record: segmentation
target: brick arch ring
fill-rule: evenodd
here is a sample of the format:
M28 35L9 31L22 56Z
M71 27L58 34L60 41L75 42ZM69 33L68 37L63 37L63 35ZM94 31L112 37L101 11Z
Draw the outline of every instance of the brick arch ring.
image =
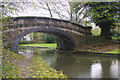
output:
M18 54L18 44L21 39L28 34L34 32L40 32L49 34L56 40L57 44L57 49L62 50L68 51L73 50L74 50L75 46L76 47L75 43L73 39L70 35L70 34L66 32L55 28L46 27L42 27L40 28L32 28L23 32L15 39L13 44L12 49L13 52L17 52Z

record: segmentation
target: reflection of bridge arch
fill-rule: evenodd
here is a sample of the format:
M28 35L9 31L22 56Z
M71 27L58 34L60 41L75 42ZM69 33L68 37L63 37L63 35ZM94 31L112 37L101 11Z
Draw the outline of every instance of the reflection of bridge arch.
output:
M39 28L34 28L27 30L22 33L15 39L13 44L12 49L14 52L17 52L17 47L20 40L26 35L32 32L40 32L47 33L53 36L54 39L55 37L55 41L56 40L58 45L57 46L58 49L67 50L73 50L75 48L75 44L71 36L67 33L63 31L53 28L46 27L43 27Z
M5 30L4 33L7 37L4 38L4 43L11 49L15 52L17 52L17 48L19 40L24 36L32 32L41 32L49 34L56 40L58 45L57 47L58 49L69 50L74 50L78 49L83 45L90 43L92 39L91 34L90 28L86 28L80 25L78 25L74 23L72 23L68 21L56 19L43 17L16 17L11 19L13 19L13 20L11 23L9 20L10 23L6 25L9 29L10 30Z

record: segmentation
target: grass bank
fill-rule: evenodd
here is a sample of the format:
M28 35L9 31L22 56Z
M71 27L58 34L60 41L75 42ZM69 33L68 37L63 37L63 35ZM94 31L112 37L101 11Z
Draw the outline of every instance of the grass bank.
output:
M120 43L116 43L112 42L110 43L100 43L94 44L86 45L80 48L78 51L82 51L93 52L108 53L116 54L120 54L120 48L119 47Z
M51 49L56 49L57 45L56 43L46 43L42 44L20 44L20 46L26 46L39 47L49 47Z
M66 77L61 71L57 71L54 69L49 67L47 63L39 56L40 57L36 56L38 57L29 58L29 59L22 55L9 51L4 49L3 52L4 52L2 58L2 78L66 78Z
M2 78L21 78L22 77L20 72L20 68L17 67L13 64L16 62L20 60L20 59L24 59L25 57L21 55L17 54L7 50L3 49L2 60Z
M120 48L106 52L107 53L115 53L113 54L118 53L119 53L120 55Z

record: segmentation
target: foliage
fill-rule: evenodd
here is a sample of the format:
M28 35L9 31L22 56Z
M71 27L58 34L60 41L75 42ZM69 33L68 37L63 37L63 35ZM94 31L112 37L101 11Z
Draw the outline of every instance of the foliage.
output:
M42 40L40 38L42 35L43 34L38 32L34 32L29 35L33 35L33 43L37 43Z
M34 43L32 41L20 41L19 44L27 44Z
M61 72L63 71L57 71L54 69L49 67L45 61L41 58L39 56L35 56L35 58L34 56L30 62L31 68L30 70L34 72L30 75L34 78L68 78Z
M120 33L119 32L115 30L112 30L110 31L112 36L117 37L120 35Z
M114 26L118 25L119 19L119 14L120 14L119 10L120 6L119 8L120 3L118 2L78 2L80 3L76 3L73 8L74 8L74 12L77 13L79 13L79 15L82 14L84 14L83 18L84 18L88 17L92 23L93 22L97 24L95 25L98 25L101 29L101 34L100 36L106 39L110 39L110 29L114 27L112 26Z
M43 36L43 41L45 41L45 43L55 43L55 42L54 38L47 34L46 34L44 35Z
M7 19L9 18L11 14L16 14L13 12L15 12L21 9L21 7L18 7L19 3L17 2L1 2L0 0L0 11L1 11L0 15L0 19L2 23L2 31L5 27L6 29L5 24L8 24L9 22ZM11 20L10 19L10 21L11 21Z
M1 71L2 69L2 74L0 74L0 79L2 75L2 79L3 78L12 78L10 77L15 78L16 78L20 75L16 74L20 72L18 72L19 69L12 65L14 64L11 63L11 59L12 60L16 59L13 57L12 59L10 58L11 54L8 55L7 53L10 53L2 49L3 46L7 47L4 43L2 44L1 45L2 41L1 36L2 38L7 36L4 35L6 34L1 33L1 31L5 30L3 29L8 29L5 25L9 23L7 20L9 18L10 14L13 14L12 11L16 11L18 8L19 7L15 4L17 3L5 2L0 1L0 39L1 39L0 42L1 40L0 44L2 51L0 49L0 58L1 58L2 56L2 60L1 59L0 60L1 61L0 64L0 69ZM2 68L1 70L1 65L2 67ZM2 55L1 54L2 52ZM2 63L2 65L1 64Z
M120 42L120 36L118 37L116 37L112 36L112 39L118 41L116 42Z
M13 13L21 9L21 7L18 7L19 3L17 2L6 2L2 1L4 2L0 1L0 12L1 10L0 17L0 22L1 22L0 26L0 30L2 30L2 31L10 28L6 27L6 25L10 23L10 22L14 20L11 19L8 20L9 17L10 19L10 15L15 14ZM9 48L7 46L8 44L7 43L3 43L2 46L3 47L4 45L4 48ZM2 37L5 41L5 39L7 36L6 35L2 33Z
M91 29L91 31L92 35L97 36L99 36L101 33L101 29L99 28L94 28L96 29Z
M27 77L23 75L27 74L29 77L34 78L66 78L66 77L61 71L57 71L54 69L49 67L45 61L39 56L33 57L32 59L28 59L25 57L19 54L14 53L10 51L3 49L4 51L2 59L2 64L3 62L2 67L2 78L27 78ZM28 60L28 63L25 62L25 63L26 65L27 63L28 67L24 66L26 67L20 67L20 65L22 66L24 65L20 63L24 63L23 61L26 61L24 60ZM28 70L28 72L25 71Z
M45 33L35 32L29 34L30 40L31 41L26 42L28 41L20 41L20 44L23 44L21 43L26 44L35 43L35 44L48 43L55 43L55 42L54 38L50 35Z
M3 18L10 16L12 14L16 14L13 12L16 12L22 9L23 8L19 6L19 2L0 2L0 7L1 11L0 15L3 17L1 18L5 17Z
M4 49L3 50L2 63L2 78L16 78L21 77L20 74L19 70L21 70L19 68L15 67L13 62L19 59L23 59L24 57L18 54L14 53L10 51L8 51Z

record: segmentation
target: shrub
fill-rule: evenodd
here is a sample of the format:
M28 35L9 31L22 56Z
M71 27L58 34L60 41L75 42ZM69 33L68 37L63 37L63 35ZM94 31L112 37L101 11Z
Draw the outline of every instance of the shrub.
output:
M117 37L118 37L118 36L120 33L115 30L112 30L110 31L112 36Z
M19 44L28 44L32 43L32 41L20 41Z
M45 43L55 43L55 42L54 38L47 34L46 33L43 37L43 41L45 41Z

